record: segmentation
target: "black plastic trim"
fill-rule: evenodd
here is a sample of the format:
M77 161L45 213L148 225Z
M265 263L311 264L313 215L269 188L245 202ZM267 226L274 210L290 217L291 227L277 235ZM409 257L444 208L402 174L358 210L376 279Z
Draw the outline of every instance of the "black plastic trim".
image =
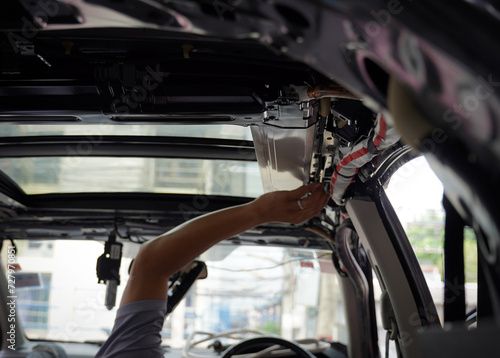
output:
M222 196L212 195L159 194L155 193L72 193L70 194L50 194L26 195L20 202L25 205L32 208L57 209L85 209L108 210L160 211L164 212L167 211L178 212L184 208L185 213L198 212L208 212L231 206L238 205L250 202L252 198Z

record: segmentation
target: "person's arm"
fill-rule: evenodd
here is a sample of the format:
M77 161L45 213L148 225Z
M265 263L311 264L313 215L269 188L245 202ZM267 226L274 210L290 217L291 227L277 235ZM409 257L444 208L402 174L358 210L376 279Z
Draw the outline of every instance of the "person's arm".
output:
M266 193L250 203L221 210L193 219L142 246L134 262L121 302L120 306L136 301L151 299L166 299L168 291L168 278L173 274L178 271L216 243L264 223L273 222L299 223L318 214L328 201L328 197L320 184L310 184L291 191L281 191ZM299 206L298 200L311 192L310 196L301 200L303 210Z

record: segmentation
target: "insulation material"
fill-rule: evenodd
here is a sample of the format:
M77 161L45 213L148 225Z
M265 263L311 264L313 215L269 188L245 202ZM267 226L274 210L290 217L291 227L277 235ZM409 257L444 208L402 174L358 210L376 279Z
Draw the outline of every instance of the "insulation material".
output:
M368 137L354 145L344 156L338 164L332 177L330 188L330 195L337 205L342 205L342 199L346 190L353 180L359 169L387 148L398 142L400 138L394 127L388 125L383 116L379 113L374 129Z

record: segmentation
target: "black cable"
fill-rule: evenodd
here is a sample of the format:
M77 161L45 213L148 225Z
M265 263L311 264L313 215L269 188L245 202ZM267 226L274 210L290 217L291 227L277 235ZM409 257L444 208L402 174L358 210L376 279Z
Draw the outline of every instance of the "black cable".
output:
M206 265L211 269L217 269L225 271L234 272L251 272L260 270L264 270L273 269L284 265L293 262L305 260L314 260L330 256L331 254L329 253L327 254L319 255L319 256L315 258L307 257L302 257L289 260L272 266L247 269L233 269L221 267L212 266Z

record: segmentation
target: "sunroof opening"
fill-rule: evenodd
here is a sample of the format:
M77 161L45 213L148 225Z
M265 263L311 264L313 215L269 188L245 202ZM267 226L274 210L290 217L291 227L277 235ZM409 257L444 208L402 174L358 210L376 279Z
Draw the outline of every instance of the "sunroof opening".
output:
M176 125L148 124L126 125L104 123L102 124L84 124L38 125L16 125L0 124L0 137L39 136L72 135L102 136L109 135L125 135L164 136L200 137L209 138L224 139L247 140L252 140L250 128L233 125Z
M87 157L67 156L61 157L14 158L0 158L0 169L16 182L26 194L124 192L138 192L183 194L217 195L251 197L255 197L263 193L262 183L257 162L248 162L221 160L154 158Z

